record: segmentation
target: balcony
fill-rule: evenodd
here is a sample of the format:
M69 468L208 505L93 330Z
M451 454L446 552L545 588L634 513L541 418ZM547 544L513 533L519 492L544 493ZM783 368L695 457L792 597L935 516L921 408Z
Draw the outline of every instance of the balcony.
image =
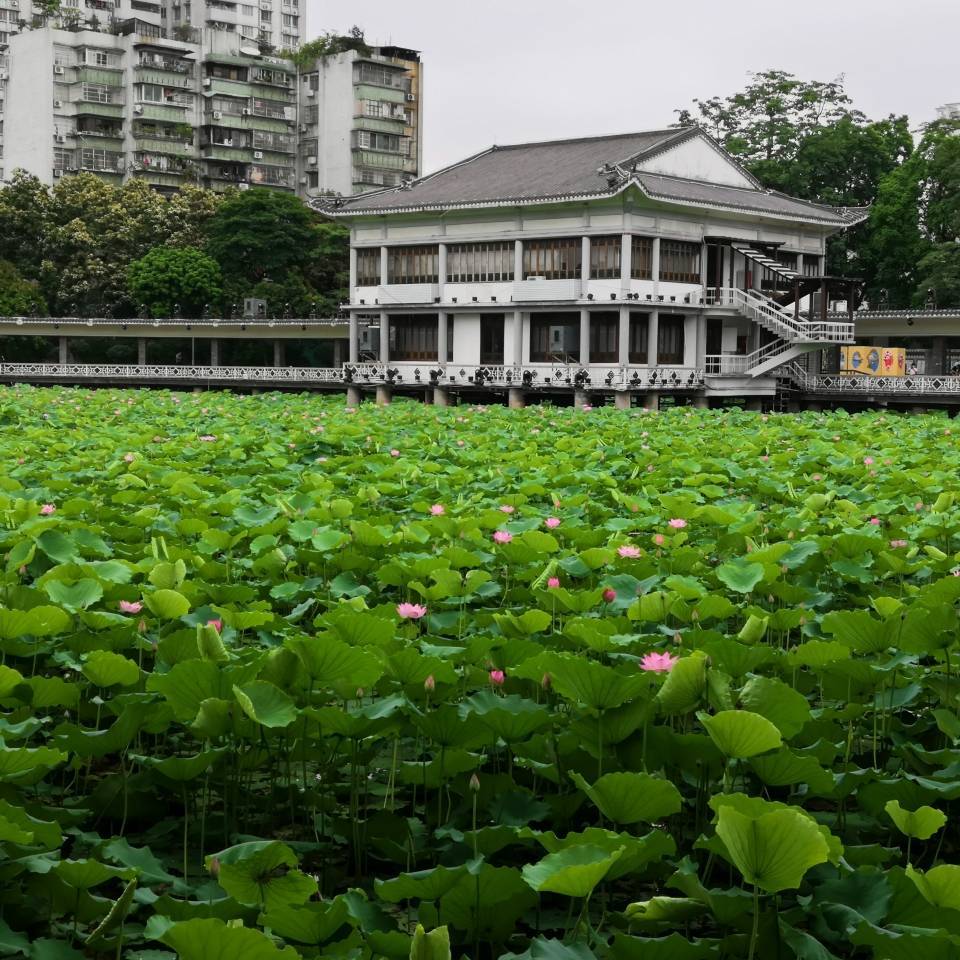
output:
M514 301L521 302L554 301L575 301L580 299L581 293L581 279L573 279L551 280L533 277L520 281L514 281L512 295Z
M435 283L413 283L409 284L390 284L382 285L376 288L376 298L381 306L387 306L397 304L432 304L439 296L439 285Z

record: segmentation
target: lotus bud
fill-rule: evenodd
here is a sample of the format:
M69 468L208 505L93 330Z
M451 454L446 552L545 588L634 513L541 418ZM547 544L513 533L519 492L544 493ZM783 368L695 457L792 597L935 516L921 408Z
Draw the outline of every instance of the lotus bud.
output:
M356 698L358 699L362 699L364 695L364 690L362 687L358 687L356 691Z
M616 600L616 591L611 588L606 588L603 592L603 600L607 603L611 603Z
M469 788L472 792L477 793L480 788L480 784L479 779L475 773L473 773L469 781Z
M218 878L220 870L220 863L218 857L212 857L209 863L209 870L211 874L214 878Z
M700 617L699 611L695 608L691 613L691 621L695 622L699 621Z
M137 628L138 633L144 634L147 629L147 625L145 619L141 618L138 623Z
M682 644L682 636L680 632L676 631L673 637L673 642L676 644Z
M434 692L436 684L434 676L431 674L425 678L424 683L424 687L425 691L430 692Z
M770 605L771 604L775 603L775 598L772 594L768 594L767 601Z
M552 678L549 672L544 673L541 679L541 687L545 690L550 690L552 686Z

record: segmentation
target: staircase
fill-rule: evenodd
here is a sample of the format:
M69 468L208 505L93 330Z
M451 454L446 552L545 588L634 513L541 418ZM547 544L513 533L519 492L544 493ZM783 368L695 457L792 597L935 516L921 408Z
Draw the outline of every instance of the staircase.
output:
M777 338L748 355L726 355L707 358L708 373L759 377L808 353L826 346L854 342L854 323L834 321L811 321L786 308L758 291L732 288L715 288L708 291L706 303L715 306L727 306L758 324ZM770 261L786 276L792 273L775 262ZM757 256L764 256L754 251Z

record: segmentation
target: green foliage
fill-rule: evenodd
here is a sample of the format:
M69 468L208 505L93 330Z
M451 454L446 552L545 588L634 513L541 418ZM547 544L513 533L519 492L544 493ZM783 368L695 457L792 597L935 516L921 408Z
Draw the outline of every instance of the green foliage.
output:
M208 255L193 247L166 248L159 246L128 266L128 283L130 292L137 305L151 316L159 318L176 316L199 317L206 310L217 307L222 296L220 266Z
M353 26L345 35L329 31L302 45L296 51L283 51L281 55L293 61L300 70L310 69L315 61L349 51L355 51L362 56L369 56L372 51L365 41L364 33L358 26Z
M0 314L7 316L47 315L47 306L36 284L24 279L13 264L7 261L0 261Z
M0 580L0 841L5 898L0 953L36 957L246 958L511 956L545 960L802 957L949 957L960 932L956 841L947 819L960 793L956 607L960 599L960 454L943 418L837 412L788 418L679 408L630 420L614 409L440 410L403 403L344 412L342 399L302 395L174 397L164 392L17 388L3 391ZM509 554L492 547L491 531L506 522L516 534ZM626 569L615 549L627 536L642 549ZM888 538L906 541L903 564L888 563ZM400 618L398 603L426 604L421 620ZM682 511L689 523L678 540L667 523ZM604 586L613 584L624 602L604 602ZM662 465L652 474L636 466L654 455Z

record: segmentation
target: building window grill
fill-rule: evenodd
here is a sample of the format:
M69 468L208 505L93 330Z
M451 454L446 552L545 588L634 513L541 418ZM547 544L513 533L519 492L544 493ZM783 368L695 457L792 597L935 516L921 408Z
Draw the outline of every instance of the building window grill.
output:
M408 283L438 283L439 249L435 244L425 246L389 247L388 256L388 282L401 284Z
M633 236L631 242L631 278L636 279L652 279L652 267L653 239L648 237Z
M682 365L684 356L684 317L675 315L660 315L658 331L658 364Z
M619 313L612 312L591 313L590 322L590 341L589 362L594 363L618 363L619 340Z
M668 240L661 240L659 280L673 282L700 283L701 244L682 241Z
M375 286L380 284L380 248L362 248L357 250L357 273L356 282L358 286Z
M630 364L647 364L648 357L649 313L630 312L630 320L628 354L628 360Z
M514 244L508 241L502 242L456 244L448 247L447 258L447 282L483 282L510 281L514 279Z
M618 236L602 236L600 237L592 237L590 241L590 278L595 279L619 279L621 275L622 238Z
M523 242L523 278L540 277L546 279L575 279L580 277L582 248L580 238L557 238L553 239L531 240Z
M396 316L390 318L390 359L398 361L438 361L438 317L434 313L424 315Z

